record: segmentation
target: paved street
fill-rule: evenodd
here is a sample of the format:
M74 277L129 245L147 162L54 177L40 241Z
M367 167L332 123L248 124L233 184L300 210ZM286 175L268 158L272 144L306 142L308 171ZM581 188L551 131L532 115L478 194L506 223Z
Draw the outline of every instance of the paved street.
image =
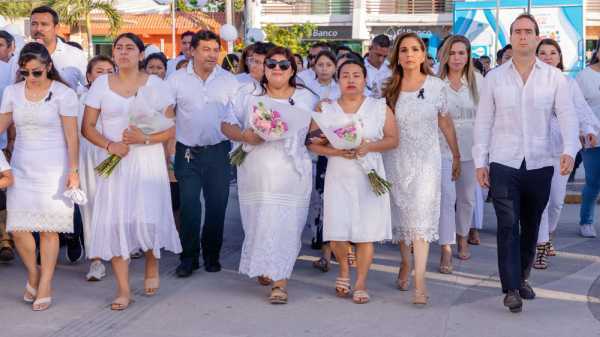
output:
M439 246L432 245L428 278L430 304L422 310L411 305L412 292L399 292L394 285L399 259L398 248L392 245L378 245L368 284L373 301L365 305L355 305L348 299L339 299L334 296L335 267L327 274L312 269L311 262L319 253L310 249L310 230L305 233L304 246L289 286L290 302L284 306L271 306L267 302L268 289L237 273L242 234L236 198L233 192L228 211L223 258L224 272L214 274L196 272L191 278L179 279L174 276L177 258L167 253L161 261L162 282L159 294L151 299L142 295L143 260L135 260L132 264L132 284L135 294L135 302L126 312L111 312L108 306L114 295L114 284L111 275L101 282L89 283L84 280L87 264L70 265L65 263L63 255L55 277L54 303L50 311L35 313L20 300L25 280L25 271L19 262L0 266L0 336L21 337L76 336L129 336L134 337L201 336L214 337L351 336L526 336L577 337L600 336L600 239L588 240L577 236L577 217L580 205L566 205L556 241L559 256L552 258L549 270L533 272L532 281L539 298L526 303L522 315L511 314L503 307L497 274L495 246L495 223L490 204L486 205L485 229L482 235L482 245L472 248L473 258L465 263L455 259L454 275L442 275L436 272L439 259Z

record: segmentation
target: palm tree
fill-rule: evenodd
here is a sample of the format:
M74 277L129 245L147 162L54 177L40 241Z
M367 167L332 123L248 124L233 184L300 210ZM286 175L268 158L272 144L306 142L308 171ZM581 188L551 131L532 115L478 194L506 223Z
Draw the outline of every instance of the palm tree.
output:
M64 23L70 26L80 25L81 21L84 21L85 26L88 37L88 53L91 57L93 52L92 49L93 43L92 36L92 30L91 15L92 11L104 14L108 20L110 28L112 34L116 34L120 28L122 23L122 17L114 6L114 0L49 0L49 5L55 9Z
M0 15L11 20L23 17L28 17L32 9L36 6L43 4L46 1L26 0L21 1L7 0L0 0Z

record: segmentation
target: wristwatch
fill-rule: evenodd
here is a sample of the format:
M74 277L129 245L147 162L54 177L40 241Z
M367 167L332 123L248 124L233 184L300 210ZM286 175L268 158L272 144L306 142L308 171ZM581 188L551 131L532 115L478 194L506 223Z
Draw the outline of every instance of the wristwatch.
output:
M149 145L150 143L150 137L147 135L145 135L145 139L144 143L145 145Z

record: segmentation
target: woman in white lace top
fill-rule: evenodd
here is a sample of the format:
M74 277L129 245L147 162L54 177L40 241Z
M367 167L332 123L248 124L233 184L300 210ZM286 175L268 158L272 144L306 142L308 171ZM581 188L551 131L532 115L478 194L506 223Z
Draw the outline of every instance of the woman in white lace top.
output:
M438 127L445 136L453 154L452 170L453 177L457 178L460 173L460 157L453 123L447 111L447 86L441 79L432 76L426 61L425 44L415 33L406 33L397 38L390 59L393 73L384 91L388 106L393 107L399 134L399 147L384 154L385 171L392 185L391 192L391 200L393 239L399 243L402 259L398 280L398 285L401 290L407 290L410 271L410 244L414 247L414 279L415 291L413 303L419 305L427 304L425 281L426 266L429 249L429 243L438 239L438 226L440 213L441 167L441 154L438 133Z
M452 154L449 148L445 143L441 141L442 155L442 193L439 231L441 250L440 272L446 274L452 273L452 250L451 245L458 241L458 258L465 261L470 258L467 239L472 223L475 204L476 189L475 168L471 153L473 142L473 130L477 105L479 97L479 87L484 77L475 71L471 58L471 44L464 36L456 35L447 39L440 53L440 77L447 85L448 110L455 126L461 159L461 174L454 182L452 178Z

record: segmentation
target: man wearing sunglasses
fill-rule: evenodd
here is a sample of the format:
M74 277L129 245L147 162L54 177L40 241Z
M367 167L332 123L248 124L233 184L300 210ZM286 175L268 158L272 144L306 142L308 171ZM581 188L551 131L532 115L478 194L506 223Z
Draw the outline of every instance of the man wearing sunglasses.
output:
M30 30L31 38L35 41L44 44L51 55L53 63L63 79L72 89L76 90L78 86L86 84L85 76L87 65L87 57L83 51L67 44L60 39L57 34L59 26L59 17L56 11L48 6L41 6L33 9L30 15ZM18 70L18 66L15 60L12 64L12 74L16 74Z
M309 53L307 57L308 63L307 69L297 74L297 76L300 80L299 82L303 83L308 83L316 78L316 74L312 68L315 64L315 60L317 56L320 52L325 50L327 51L331 51L331 47L327 43L323 42L317 42L309 49Z
M221 123L226 113L227 108L235 95L239 94L238 83L234 75L220 67L217 62L220 51L220 37L211 31L201 30L194 35L191 42L192 58L187 67L178 70L167 79L176 103L176 143L175 175L179 183L181 218L180 238L183 250L176 273L179 277L187 277L200 267L199 258L201 247L204 264L204 269L208 272L218 272L222 269L219 260L222 243L225 212L228 199L231 168L228 155L232 145L221 132ZM200 200L200 193L204 196L205 220L202 226L202 204Z

